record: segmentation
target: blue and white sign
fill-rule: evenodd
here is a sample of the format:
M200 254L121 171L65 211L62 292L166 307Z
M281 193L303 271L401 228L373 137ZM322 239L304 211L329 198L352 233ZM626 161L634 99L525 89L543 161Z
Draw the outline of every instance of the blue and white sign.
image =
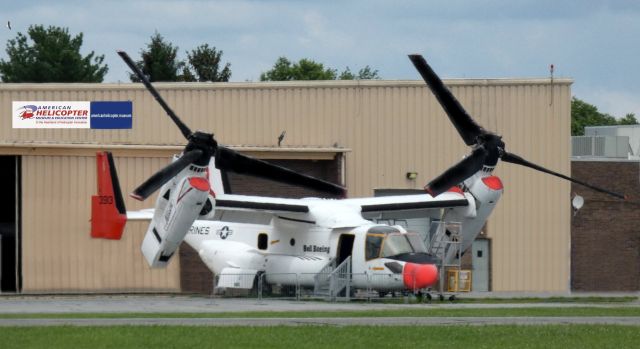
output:
M132 129L132 101L92 101L90 104L90 127L93 129Z
M44 129L53 128L75 128L108 129L132 129L132 101L94 101L90 102L84 101L13 101L12 106L12 128L40 128Z

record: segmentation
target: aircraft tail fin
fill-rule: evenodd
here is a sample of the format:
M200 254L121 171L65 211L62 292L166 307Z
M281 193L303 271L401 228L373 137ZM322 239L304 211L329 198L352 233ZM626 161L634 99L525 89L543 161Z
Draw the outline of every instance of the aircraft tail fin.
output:
M98 152L96 155L98 195L92 195L91 222L91 237L120 240L127 220L126 209L121 191L113 158L111 152Z

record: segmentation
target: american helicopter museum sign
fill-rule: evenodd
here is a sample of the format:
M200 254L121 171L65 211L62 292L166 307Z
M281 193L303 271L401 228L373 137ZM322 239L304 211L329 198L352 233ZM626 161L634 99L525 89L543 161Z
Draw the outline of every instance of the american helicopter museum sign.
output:
M12 122L13 128L49 128L112 129L132 129L132 101L22 101L12 101Z

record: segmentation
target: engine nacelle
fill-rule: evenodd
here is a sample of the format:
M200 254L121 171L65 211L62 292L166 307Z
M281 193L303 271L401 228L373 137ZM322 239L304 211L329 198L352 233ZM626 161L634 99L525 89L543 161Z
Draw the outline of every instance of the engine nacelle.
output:
M501 180L496 176L483 176L475 180L469 187L469 191L476 200L476 217L472 219L463 220L461 234L463 243L461 247L461 252L466 250L476 238L482 229L487 219L495 207L503 192L503 186Z
M151 267L165 267L201 211L210 188L207 179L200 177L183 177L171 191L168 200L162 209L156 209L154 216L143 241L141 249L147 261Z
M462 253L469 248L472 243L481 231L489 215L491 214L503 192L503 186L501 180L496 176L487 175L485 172L480 172L476 175L471 177L464 182L468 189L468 193L464 193L470 203L469 207L472 207L475 211L475 215L464 214L460 211L452 210L447 213L444 220L452 222L461 222L461 230L458 238L461 243L459 250L455 249L449 249L445 257L445 263L452 263L458 256L458 252Z

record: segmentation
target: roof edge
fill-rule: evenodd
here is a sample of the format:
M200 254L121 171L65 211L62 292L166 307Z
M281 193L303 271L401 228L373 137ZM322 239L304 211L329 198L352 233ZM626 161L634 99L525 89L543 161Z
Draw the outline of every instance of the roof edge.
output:
M266 89L289 88L332 88L377 87L415 87L426 86L422 80L337 80L319 81L289 81L265 82L155 82L154 86L159 90L168 89L184 89L188 90L219 89ZM114 89L135 90L141 90L146 89L141 83L1 83L0 90L62 90L110 90ZM445 84L451 86L503 86L526 85L571 85L575 80L568 78L554 78L552 83L549 78L502 78L488 79L443 79Z

